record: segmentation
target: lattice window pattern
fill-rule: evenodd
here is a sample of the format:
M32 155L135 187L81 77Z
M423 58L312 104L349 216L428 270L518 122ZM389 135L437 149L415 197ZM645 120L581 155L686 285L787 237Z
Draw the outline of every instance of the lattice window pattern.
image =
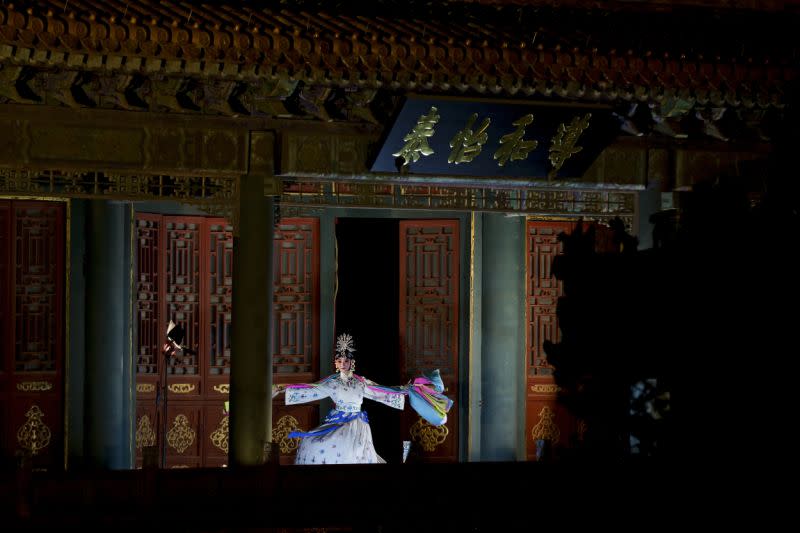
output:
M186 332L185 345L196 349L200 343L201 328L200 315L200 296L201 290L200 275L200 224L191 222L166 221L167 247L166 287L165 296L167 311L167 318L183 326ZM185 352L179 357L172 357L168 362L168 373L175 375L197 375L199 371L198 356Z
M209 349L209 375L230 375L231 351L232 284L233 278L233 242L232 225L222 222L211 222L209 226L209 269L208 278L210 342Z
M165 330L159 319L159 262L161 258L160 251L159 220L146 219L139 217L136 224L137 246L137 276L136 280L138 323L137 333L138 337L137 373L143 375L154 375L158 373L158 358L164 338Z
M528 376L551 376L554 368L548 362L542 346L545 340L558 343L560 339L556 310L558 299L563 293L563 283L557 280L552 273L552 260L562 252L562 245L557 238L559 233L570 230L574 225L570 223L537 222L529 220L527 228L527 280L526 301L528 309L527 324Z
M458 239L456 222L438 221L433 225L405 225L401 237L405 242L400 259L403 263L400 274L406 276L402 284L406 293L401 295L401 322L404 334L407 371L412 375L422 370L439 368L442 374L455 374L454 363L458 336L457 323L459 282L458 275Z
M10 245L11 221L10 202L6 201L0 200L0 373L8 371L8 364L7 351L10 352L10 345L7 343L10 341L9 320L8 314L10 310L9 306L11 299L9 281L9 272L11 252Z
M314 373L317 338L316 332L318 309L318 223L317 219L287 219L277 227L274 233L273 298L274 305L273 330L273 370L275 374Z
M14 306L15 328L14 367L16 372L32 372L55 371L58 347L61 340L57 322L60 318L58 304L57 277L64 274L56 266L63 263L57 258L61 215L63 208L60 204L55 206L15 207L14 256L14 281L15 291Z

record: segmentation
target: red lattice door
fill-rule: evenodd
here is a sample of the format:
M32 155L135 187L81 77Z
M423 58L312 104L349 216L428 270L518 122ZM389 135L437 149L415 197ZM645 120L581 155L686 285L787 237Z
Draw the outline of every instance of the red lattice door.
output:
M178 217L144 214L137 214L137 309L138 313L137 362L137 427L136 434L137 464L141 464L143 446L157 445L160 459L166 439L166 461L168 467L187 467L214 464L206 458L211 451L205 417L209 401L207 377L209 328L206 321L209 314L207 293L209 265L209 228L212 220L199 217ZM186 333L183 344L198 353L185 352L179 357L167 359L161 353L169 320L182 325ZM165 393L167 398L166 429L162 402L156 402ZM222 400L218 400L218 411L222 414ZM166 391L161 390L162 384L166 384Z
M138 247L137 262L138 357L137 364L137 464L141 464L143 446L157 445L160 458L166 437L167 467L222 466L228 462L228 421L223 409L230 392L232 302L234 243L231 226L222 218L176 217L138 213L136 226ZM318 379L319 255L318 221L314 219L285 219L275 231L274 370L276 383L312 381ZM316 406L283 407L282 400L275 404L274 431L286 452L281 462L292 463L296 441L284 438L293 427L311 428L317 420ZM184 343L197 352L167 362L161 351L169 319L181 324L188 333ZM167 428L163 430L163 408L156 400L165 371L168 390Z
M65 229L65 205L60 202L20 201L1 201L0 206L0 251L2 258L0 265L0 326L2 333L2 364L0 368L0 394L4 403L2 418L3 456L10 457L19 449L32 454L34 466L49 467L63 465L64 455L63 381L64 361Z
M536 460L536 440L545 440L551 446L566 446L572 434L580 436L580 428L572 417L557 401L557 386L553 377L553 367L548 362L543 347L544 341L560 342L560 334L556 312L558 300L563 294L563 284L554 277L551 269L553 260L562 250L562 245L557 238L561 232L571 232L575 226L573 222L528 221L526 239L526 322L527 326L526 345L526 453L528 460Z
M459 270L459 224L457 220L415 220L400 222L400 298L399 329L402 376L414 377L424 371L439 369L446 388L446 394L452 398L458 398ZM454 462L458 460L458 421L457 407L449 412L447 423L439 428L431 426L408 408L403 415L403 435L412 441L420 460L432 462Z
M319 224L316 218L283 219L274 230L273 294L273 383L288 383L311 382L319 379ZM286 438L293 428L310 429L315 426L319 417L317 404L304 404L286 407L283 396L278 396L273 403L273 440L279 444L281 464L292 464L300 440Z

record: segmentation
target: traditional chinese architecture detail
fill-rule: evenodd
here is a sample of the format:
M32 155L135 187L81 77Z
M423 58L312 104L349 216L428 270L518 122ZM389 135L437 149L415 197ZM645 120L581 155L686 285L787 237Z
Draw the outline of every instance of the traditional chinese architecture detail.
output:
M797 67L785 60L796 56L797 46L789 46L777 57L764 58L762 42L770 37L765 26L777 33L790 30L776 27L791 21L750 22L747 34L720 27L713 47L690 32L665 49L659 38L684 29L675 14L656 30L627 37L606 28L642 28L645 14L619 11L600 27L593 17L564 16L563 11L542 9L536 2L491 2L493 6L447 4L446 10L417 5L406 12L357 16L350 10L304 2L282 4L279 13L264 7L228 6L221 17L193 2L139 2L129 10L115 2L72 2L61 0L34 0L21 9L8 2L0 7L0 59L3 63L0 97L12 103L53 103L73 107L96 106L189 113L237 113L286 115L289 99L308 99L316 105L304 113L321 118L329 114L334 102L352 100L329 88L340 86L366 94L358 100L370 101L369 92L384 87L398 89L593 99L598 101L685 100L701 106L764 107L780 104L785 82L797 76ZM455 27L481 27L480 39ZM695 24L714 24L708 14ZM744 26L743 13L731 28ZM630 45L637 48L626 54L617 51ZM186 11L193 3L196 10L191 18ZM458 25L449 24L454 16L463 22ZM590 43L579 36L591 35Z
M576 432L578 441L582 441L585 439L585 435L587 430L587 424L584 419L579 419L577 423L577 427Z
M135 440L136 448L139 449L146 447L154 446L156 441L156 436L150 420L150 416L146 414L139 418L135 435Z
M575 145L581 134L589 127L589 123L592 113L588 113L581 118L575 116L567 127L563 122L559 126L556 134L553 138L549 150L549 158L552 168L548 175L552 178L561 168L565 161L582 150L582 147Z
M14 296L11 304L14 318L13 363L15 372L20 374L57 371L63 348L58 339L62 327L59 323L63 285L63 250L64 242L62 221L64 205L60 203L27 204L21 202L14 204L13 211L14 223L11 260L13 261Z
M172 428L167 432L167 441L169 445L179 453L183 453L186 449L194 443L196 438L196 432L189 424L188 418L185 415L181 414L174 419Z
M534 118L533 114L528 114L511 124L518 127L514 132L502 136L499 142L501 146L494 154L493 158L498 161L498 166L503 166L509 161L522 160L526 159L529 153L537 148L538 144L538 140L524 140L525 128L533 122Z
M36 455L43 449L49 445L51 438L51 432L49 428L43 421L44 414L38 406L34 404L29 409L26 414L27 421L21 426L17 432L17 441L22 449L29 451L32 455Z
M549 441L555 443L559 441L560 435L560 430L554 422L555 414L549 406L544 406L539 414L540 419L538 423L532 428L531 433L532 439L535 441L540 439Z
M151 393L155 391L155 385L151 383L139 383L136 385L136 389L137 393Z
M210 436L210 438L214 446L227 454L229 450L229 416L224 416L221 420L219 425L216 429Z
M176 383L168 385L168 390L173 393L180 394L187 394L193 392L196 388L195 384L183 383Z
M617 216L621 217L628 228L632 227L635 210L636 192L629 191L531 189L462 188L441 186L360 183L357 189L352 184L339 182L333 183L285 181L281 203L287 206L309 206L396 208L408 208L519 213L534 216L552 217L557 216L582 217L586 220L609 220Z
M134 175L116 175L93 171L79 172L65 172L58 170L37 171L0 169L0 194L7 194L24 192L37 195L57 197L77 197L98 199L133 200L173 200L197 206L228 204L233 205L236 200L238 176L213 177L195 176Z
M292 373L296 378L312 381L316 378L317 359L319 307L319 220L311 218L303 219L287 219L277 225L273 234L274 250L273 271L273 371L275 376L282 377Z
M529 220L526 225L526 312L527 328L526 349L527 355L526 367L528 379L543 377L552 378L553 368L548 361L543 346L546 341L557 342L561 339L556 309L558 300L563 294L563 283L557 280L552 270L554 260L561 252L563 246L558 237L561 232L570 232L574 227L574 223L554 221L541 221ZM532 392L546 392L541 390L557 386L553 383L530 383Z
M300 438L288 438L289 433L296 430L300 430L298 421L292 415L283 415L273 427L273 441L278 443L281 452L287 454L295 452L299 445Z
M414 441L419 443L425 451L430 452L434 451L436 447L444 443L449 433L448 429L445 425L439 426L434 426L430 424L422 418L418 418L417 422L412 425L410 429L410 433Z
M429 146L427 138L434 136L434 127L439 120L440 116L438 115L436 107L431 107L429 113L420 117L416 125L412 131L403 138L404 146L397 152L393 153L394 157L403 157L403 166L407 166L410 163L418 161L421 156L428 156L434 153L433 149Z
M212 387L214 391L215 391L221 394L229 394L230 392L230 385L228 384L217 384Z
M208 271L205 277L208 300L206 316L209 332L204 334L210 342L208 346L207 371L210 376L224 376L230 373L231 355L232 293L233 279L233 238L232 225L215 221L208 224L208 251L205 260L208 265ZM223 394L228 394L229 384L215 384L212 389Z
M21 392L46 391L53 389L53 384L47 381L25 381L16 384L16 389Z
M557 393L561 388L557 385L553 384L538 384L530 386L531 392L535 393L544 394L552 394Z
M448 159L448 163L457 164L470 162L481 152L483 145L488 141L488 135L487 130L491 121L490 117L485 118L478 129L473 134L472 127L478 116L477 113L473 113L470 117L466 126L451 140L449 145L452 150Z
M145 375L156 376L165 333L163 325L159 318L160 301L159 296L159 287L161 279L160 264L163 259L163 250L161 244L161 222L159 217L139 214L135 223L137 274L135 278L136 284L136 313L138 324L136 330L138 338L136 354L137 360L137 375L141 376ZM137 392L147 393L155 390L153 383L139 383L137 387Z
M164 220L165 234L165 242L162 247L166 254L165 284L166 316L184 328L185 334L184 345L193 348L167 360L167 373L174 375L200 376L199 356L197 352L204 330L201 320L202 264L201 253L202 219L192 218L181 219L176 217L169 217ZM188 393L195 389L195 385L183 384L170 385L171 392Z

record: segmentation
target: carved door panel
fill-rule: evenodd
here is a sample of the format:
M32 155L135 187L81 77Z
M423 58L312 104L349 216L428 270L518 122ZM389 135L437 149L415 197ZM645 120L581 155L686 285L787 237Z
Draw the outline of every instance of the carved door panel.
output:
M319 380L319 265L320 257L319 234L319 221L315 218L283 219L274 231L273 296L273 383L288 383L311 382ZM283 396L278 396L273 403L273 440L277 442L281 453L280 460L282 464L293 464L298 439L287 439L288 432L296 428L306 430L318 425L318 405L285 406Z
M137 257L137 374L136 379L137 401L137 465L141 465L143 442L155 441L160 463L165 444L167 467L201 466L203 462L201 416L206 387L203 370L208 359L204 335L208 330L203 319L207 316L205 291L208 268L205 263L210 254L207 239L209 220L201 217L175 217L140 213L136 217ZM186 332L183 344L196 352L167 360L162 351L167 325L170 320L182 326ZM167 393L168 415L164 420L163 397ZM155 436L147 434L148 426ZM167 391L160 390L165 382ZM224 400L219 400L220 411Z
M161 307L164 289L163 268L163 257L164 227L162 215L136 214L135 232L136 244L136 263L135 284L136 296L136 380L136 464L141 467L143 447L156 446L161 450L162 423L156 405L160 384L159 376L163 370L161 350L164 341L165 329Z
M228 463L228 420L224 412L224 402L229 399L230 386L233 260L233 228L222 218L177 217L137 213L137 309L138 313L137 406L137 464L141 466L143 442L155 441L160 459L166 434L167 467L222 466ZM318 379L319 275L318 219L286 219L276 229L274 285L274 370L276 383L313 381ZM188 333L183 343L198 352L167 362L161 352L169 319L182 325ZM279 411L280 397L274 404L278 436L282 427L293 424L306 429L316 424L317 406L298 406ZM163 427L163 407L155 405L164 371L168 388L168 412L166 432ZM282 447L288 450L282 462L293 463L293 448L286 441Z
M166 429L167 451L167 466L171 468L180 468L205 466L203 462L203 447L205 440L201 438L204 434L202 420L203 403L196 401L182 401L169 402L168 407L168 425Z
M0 393L5 403L3 425L3 454L10 457L21 448L32 454L34 466L55 467L63 464L63 412L64 327L65 251L65 204L60 202L24 201L6 201L0 204L0 249L2 256L0 291L2 298L0 317L2 332L2 365L0 369Z
M403 376L415 376L424 371L439 369L450 398L458 398L459 280L459 224L457 220L400 221L400 314L399 332L400 336L401 370ZM409 408L404 412L402 433L405 439L411 439L420 460L432 462L454 462L458 460L458 413L455 407L448 415L448 422L442 427L432 427Z
M574 222L528 221L526 239L526 322L527 326L526 343L526 370L527 374L526 395L526 455L529 460L536 460L536 440L546 440L549 446L565 446L576 433L576 422L557 402L557 388L553 375L553 367L548 362L542 346L544 341L559 342L560 334L556 312L558 299L563 293L563 284L554 277L551 269L553 260L562 250L562 245L557 238L560 232L571 232L575 226Z
M12 348L13 344L10 333L11 294L10 289L11 255L10 240L11 232L11 202L7 200L0 200L0 397L6 406L8 403ZM0 457L13 457L10 421L8 417L9 412L8 408L2 408L0 412Z

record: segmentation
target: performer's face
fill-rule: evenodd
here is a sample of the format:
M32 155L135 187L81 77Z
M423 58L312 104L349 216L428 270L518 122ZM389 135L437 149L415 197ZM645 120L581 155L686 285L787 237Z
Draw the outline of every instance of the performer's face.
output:
M337 371L349 371L351 368L351 360L345 357L337 357L335 360L335 366Z

